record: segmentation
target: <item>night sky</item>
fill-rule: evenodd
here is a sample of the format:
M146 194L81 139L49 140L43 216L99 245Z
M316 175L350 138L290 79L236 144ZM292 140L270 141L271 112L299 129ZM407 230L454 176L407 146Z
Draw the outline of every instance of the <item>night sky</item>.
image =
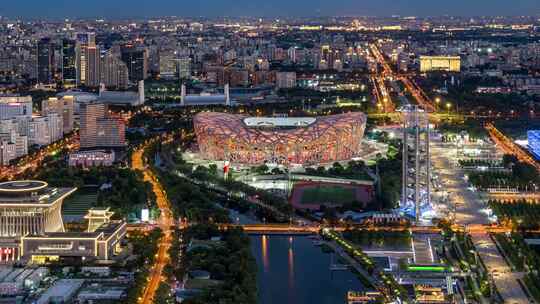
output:
M221 16L312 16L357 15L383 16L398 15L404 16L449 15L459 15L463 16L480 15L540 15L540 0L326 0L197 0L46 0L0 0L0 15L13 17L36 18L97 17L109 18L171 16L206 16L210 17Z

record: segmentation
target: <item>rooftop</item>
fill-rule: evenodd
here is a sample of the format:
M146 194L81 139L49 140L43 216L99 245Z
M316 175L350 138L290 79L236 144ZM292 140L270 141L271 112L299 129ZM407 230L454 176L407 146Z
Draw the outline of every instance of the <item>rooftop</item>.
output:
M310 117L249 117L244 119L244 123L249 127L301 127L308 126L312 124L316 121L316 118Z
M77 188L60 188L50 187L46 182L31 180L23 180L19 181L12 181L0 183L0 206L4 206L8 205L13 206L29 205L34 206L38 205L42 206L47 205L51 205L64 198L74 192Z
M12 181L0 183L0 195L2 192L11 193L20 193L37 191L45 189L49 185L45 182L41 181L27 180L21 181Z

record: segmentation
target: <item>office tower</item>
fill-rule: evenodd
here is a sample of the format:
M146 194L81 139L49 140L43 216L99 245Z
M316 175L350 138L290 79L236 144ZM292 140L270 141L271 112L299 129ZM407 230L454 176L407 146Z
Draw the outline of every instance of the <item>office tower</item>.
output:
M107 114L107 108L105 104L98 102L91 102L80 105L80 145L82 149L101 147L121 147L125 146L125 123L120 119Z
M191 58L187 57L183 57L179 59L178 60L178 68L179 78L182 79L190 79L191 77Z
M127 66L129 73L129 81L133 83L143 80L147 78L148 64L148 53L146 49L140 47L136 47L132 45L126 45L121 48L121 58Z
M97 120L100 118L105 117L106 113L106 106L102 103L92 102L90 103L85 103L80 105L80 144L81 148L88 148L97 146L97 139L98 125Z
M41 112L42 116L46 116L51 113L56 113L60 115L62 120L62 130L63 134L69 133L73 130L74 118L74 101L73 97L69 96L65 96L59 99L57 98L51 98L42 101L42 110Z
M43 38L38 42L37 47L37 58L38 82L46 84L52 83L54 71L53 70L53 60L54 50L50 38Z
M429 147L430 137L429 122L427 113L422 109L415 105L409 105L404 107L402 111L403 145L402 176L402 189L401 208L411 215L419 222L424 214L431 209L431 188L430 151Z
M22 116L31 117L32 113L32 97L30 96L5 95L0 95L0 119L7 119L18 116Z
M105 54L101 60L101 81L105 86L110 88L125 89L128 87L129 79L128 80L129 74L126 64L120 59L118 54L110 50Z
M170 51L161 51L159 54L159 74L161 78L173 78L175 77L177 68L176 55L174 52Z
M68 39L63 39L62 44L62 82L65 87L71 87L76 86L77 80L77 64L76 41Z
M92 46L95 45L95 33L91 32L81 32L75 34L75 39L78 44L84 45L88 45Z
M88 46L84 47L86 63L86 70L85 85L89 87L98 87L100 84L100 63L101 63L99 46Z
M82 85L90 87L98 87L100 82L100 54L99 47L95 43L95 33L78 33L76 36L77 45L76 49L77 57L76 63L77 69L77 85Z

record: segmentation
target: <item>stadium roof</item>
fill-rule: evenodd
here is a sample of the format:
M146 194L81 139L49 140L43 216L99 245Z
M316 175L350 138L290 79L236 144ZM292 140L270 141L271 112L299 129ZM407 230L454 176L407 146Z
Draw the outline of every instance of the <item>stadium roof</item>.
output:
M316 118L310 117L249 117L244 119L244 123L249 127L299 127L308 126L312 124L316 121Z

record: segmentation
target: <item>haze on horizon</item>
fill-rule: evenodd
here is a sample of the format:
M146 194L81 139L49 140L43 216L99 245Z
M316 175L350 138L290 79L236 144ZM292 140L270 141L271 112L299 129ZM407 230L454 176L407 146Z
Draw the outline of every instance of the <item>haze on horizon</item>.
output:
M356 15L361 16L388 16L392 15L411 16L435 16L442 15L465 16L499 16L540 15L540 1L536 0L389 0L334 0L330 1L316 0L200 0L191 1L179 0L94 0L90 1L70 0L3 0L0 9L0 16L37 19L42 18L83 18L88 17L117 18L140 17L176 16L193 17L197 16L210 17L226 16L285 17Z

